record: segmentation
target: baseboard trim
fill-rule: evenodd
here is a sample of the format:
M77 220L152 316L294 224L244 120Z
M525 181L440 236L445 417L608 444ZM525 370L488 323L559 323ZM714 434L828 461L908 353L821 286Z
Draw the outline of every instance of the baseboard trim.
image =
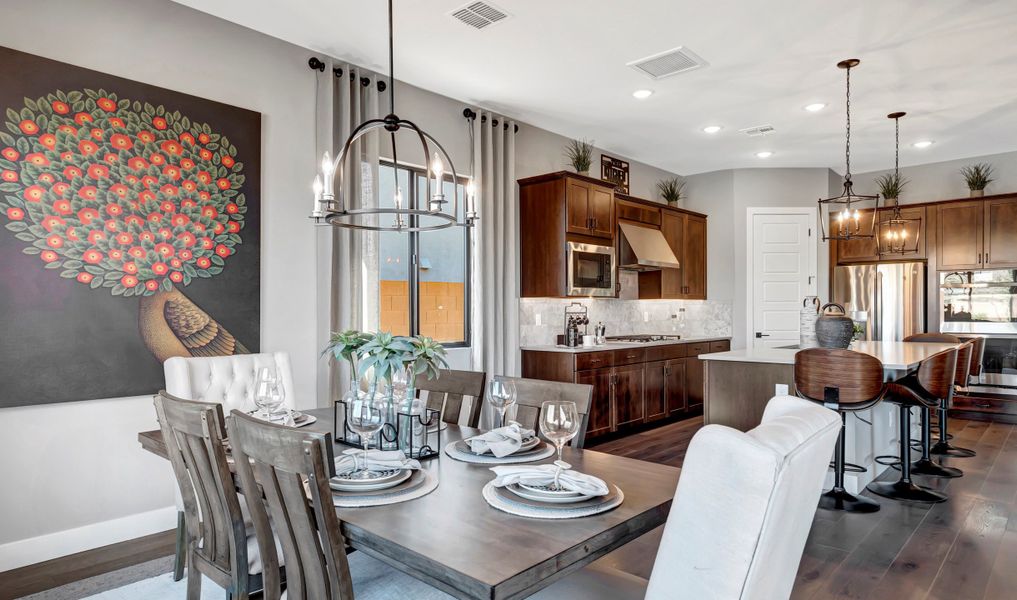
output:
M176 527L177 509L173 506L163 508L31 538L15 541L0 545L0 572L7 571L119 543L170 530Z

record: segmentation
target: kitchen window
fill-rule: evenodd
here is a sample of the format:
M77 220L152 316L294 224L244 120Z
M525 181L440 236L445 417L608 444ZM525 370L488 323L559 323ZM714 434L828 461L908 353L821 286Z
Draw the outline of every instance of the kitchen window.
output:
M469 286L470 256L468 228L454 226L441 230L417 233L389 231L379 233L379 329L398 335L426 335L447 346L467 346L470 332ZM379 203L385 207L394 207L398 184L405 206L409 198L416 197L418 206L426 206L426 171L382 161L379 173ZM454 185L450 176L445 179L443 193L451 204L457 185L460 201L458 219L463 219L466 178L461 178ZM441 224L446 221L427 217L403 217L408 220L420 218L422 226ZM391 216L383 216L381 223L391 226L395 221Z

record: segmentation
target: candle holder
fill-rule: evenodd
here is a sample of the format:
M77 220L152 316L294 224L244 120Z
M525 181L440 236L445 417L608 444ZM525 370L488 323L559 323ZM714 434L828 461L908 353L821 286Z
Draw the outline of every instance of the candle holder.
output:
M439 411L425 407L422 414L414 414L402 411L396 413L394 423L386 423L378 434L381 447L386 442L393 443L411 459L426 460L439 456L441 445L441 420ZM336 442L359 449L364 449L364 443L360 435L350 429L346 422L347 404L343 399L333 401L333 435Z

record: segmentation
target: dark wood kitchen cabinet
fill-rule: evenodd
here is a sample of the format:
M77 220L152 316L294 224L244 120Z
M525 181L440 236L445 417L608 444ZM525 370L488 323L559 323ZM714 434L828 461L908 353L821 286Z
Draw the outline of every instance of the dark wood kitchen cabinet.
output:
M682 299L706 299L707 267L707 223L705 217L688 214L685 217L685 232L683 250L683 276L684 289Z
M685 359L675 359L646 364L644 397L645 401L645 421L649 422L665 418L669 416L683 411L687 408Z
M598 183L572 176L566 175L566 195L567 232L571 233L611 239L615 236L614 205L613 189L610 184Z
M576 373L575 383L591 385L593 389L593 393L588 420L587 437L594 437L614 431L613 414L613 374L611 369L597 369Z
M615 411L615 425L616 429L644 422L644 369L643 364L634 364L614 368L613 392Z
M862 237L848 240L836 240L831 243L831 250L836 249L837 264L846 264L875 261L879 261L879 250L876 237ZM869 235L873 233L873 220L874 210L859 210L859 223L857 231L858 235ZM830 214L827 235L838 235L837 214ZM855 231L853 227L853 219L850 220L851 231ZM875 233L878 237L878 228Z
M1008 198L993 198L984 200L984 207L983 248L984 252L983 261L984 268L1017 268L1017 197Z
M937 269L942 270L981 269L983 264L983 214L985 210L981 199L972 201L952 202L938 207L937 222L937 242L938 260Z
M688 345L688 356L685 360L685 370L687 405L689 409L697 408L703 406L705 389L704 364L702 360L697 357L701 354L730 351L730 342L726 340L707 343L693 343Z
M707 279L707 222L705 216L669 209L663 209L661 217L660 230L679 262L680 268L640 273L640 299L706 299Z

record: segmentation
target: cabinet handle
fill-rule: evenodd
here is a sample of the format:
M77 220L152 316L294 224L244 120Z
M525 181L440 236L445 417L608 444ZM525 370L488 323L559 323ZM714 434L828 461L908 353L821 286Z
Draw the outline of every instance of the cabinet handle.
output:
M595 217L591 219L593 224L591 228L596 229L598 221L599 220Z
M985 254L985 264L989 264L990 262L989 254L987 251Z
M977 262L978 264L982 264L982 254L980 253L978 253L978 258Z
M626 355L626 358L635 358L639 355L632 354L630 355Z

